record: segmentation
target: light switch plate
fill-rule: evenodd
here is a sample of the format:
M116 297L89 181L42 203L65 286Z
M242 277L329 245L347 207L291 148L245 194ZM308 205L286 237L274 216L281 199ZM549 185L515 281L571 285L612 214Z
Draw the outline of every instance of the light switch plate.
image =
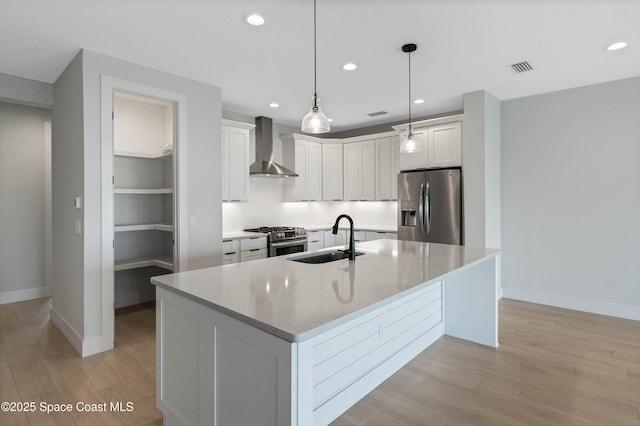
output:
M82 197L75 197L74 200L74 207L77 209L81 209L82 207Z

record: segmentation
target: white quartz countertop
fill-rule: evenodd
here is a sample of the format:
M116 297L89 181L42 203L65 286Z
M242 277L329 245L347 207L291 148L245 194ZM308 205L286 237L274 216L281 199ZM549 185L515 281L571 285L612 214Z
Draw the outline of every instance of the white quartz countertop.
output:
M173 291L269 333L291 342L303 341L423 287L451 272L497 255L499 250L439 244L384 239L359 243L356 251L365 253L352 262L346 259L320 264L307 264L288 260L302 255L300 253L155 277L150 280L153 284Z

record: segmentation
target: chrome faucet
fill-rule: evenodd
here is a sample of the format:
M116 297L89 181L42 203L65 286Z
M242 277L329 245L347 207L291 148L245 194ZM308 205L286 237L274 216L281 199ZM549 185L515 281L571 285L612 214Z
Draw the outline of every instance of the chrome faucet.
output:
M350 236L348 253L349 253L349 261L355 261L356 255L355 249L354 226L353 220L350 216L345 214L340 214L342 215L338 216L332 229L332 234L337 234L338 230L338 226L341 219L345 218L349 221L350 225Z

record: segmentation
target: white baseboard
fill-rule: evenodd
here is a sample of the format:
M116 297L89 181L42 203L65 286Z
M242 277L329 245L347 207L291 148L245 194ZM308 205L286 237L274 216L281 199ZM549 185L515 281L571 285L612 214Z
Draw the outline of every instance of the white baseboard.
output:
M105 348L102 336L91 337L84 340L75 329L59 312L52 307L50 310L50 320L54 323L75 349L83 358L112 348L112 346Z
M128 292L120 293L116 293L114 297L114 309L138 304L155 300L155 287L151 287L150 291L138 291L136 290Z
M79 333L66 320L59 312L52 307L50 310L50 319L67 339L78 353L82 355L83 340Z
M563 308L616 317L640 321L640 307L631 305L618 304L610 302L542 292L512 288L502 288L500 291L502 297Z
M24 289L20 290L5 292L0 292L0 305L3 304L11 303L51 296L50 288L46 287L36 287L34 288Z

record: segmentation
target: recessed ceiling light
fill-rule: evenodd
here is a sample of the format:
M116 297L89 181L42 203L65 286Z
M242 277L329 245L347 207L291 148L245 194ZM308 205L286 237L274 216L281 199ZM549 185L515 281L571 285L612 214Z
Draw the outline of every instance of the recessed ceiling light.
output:
M625 48L628 44L625 42L621 41L610 44L605 48L609 51L613 51L618 50Z
M353 63L347 63L343 65L343 69L348 71L355 70L357 67L357 65Z
M278 108L279 106L279 104L275 102L273 102L269 104L269 107L274 108Z
M424 99L417 99L413 101L415 102L413 103L417 104L421 104L425 102Z
M328 118L328 121L331 122L334 120L332 118Z
M245 18L246 22L250 24L250 25L257 26L263 25L265 21L263 17L257 14L252 14L250 15L249 15Z

